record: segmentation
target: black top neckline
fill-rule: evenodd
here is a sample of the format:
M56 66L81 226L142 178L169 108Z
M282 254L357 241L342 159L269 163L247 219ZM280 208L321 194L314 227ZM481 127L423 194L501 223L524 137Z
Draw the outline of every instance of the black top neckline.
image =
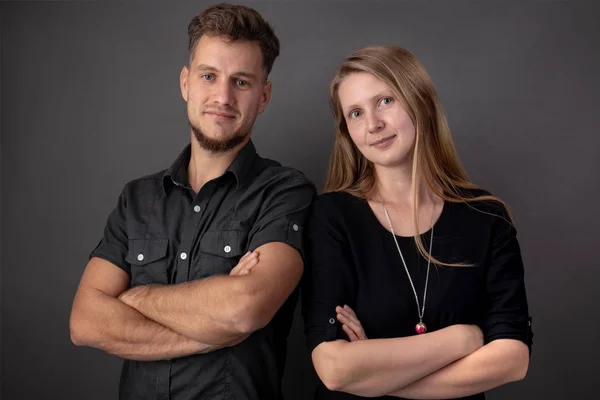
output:
M361 204L368 209L369 218L373 220L379 227L389 234L393 234L390 230L379 221L373 210L370 206L367 199L359 198ZM432 226L426 231L420 234L421 237L427 236L431 234L432 228L434 228L442 222L445 217L445 215L450 204L450 203L444 200L442 210L439 216ZM395 234L396 238L400 240L409 240L414 238L414 236L404 236Z

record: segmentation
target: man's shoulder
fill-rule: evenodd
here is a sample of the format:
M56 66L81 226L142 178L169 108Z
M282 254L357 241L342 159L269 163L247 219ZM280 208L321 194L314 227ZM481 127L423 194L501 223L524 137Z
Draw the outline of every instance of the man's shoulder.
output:
M152 192L162 188L163 183L163 179L167 169L163 169L163 170L133 179L127 182L124 187L123 192L129 194L137 194L142 195L148 192Z
M283 165L277 161L265 158L259 158L255 164L253 183L258 185L273 184L278 184L283 185L287 184L294 185L307 185L314 188L313 182L301 171L295 168Z

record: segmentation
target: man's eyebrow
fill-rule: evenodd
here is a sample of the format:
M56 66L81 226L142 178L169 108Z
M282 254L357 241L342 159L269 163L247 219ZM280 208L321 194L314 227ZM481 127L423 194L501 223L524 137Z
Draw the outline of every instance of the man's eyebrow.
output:
M250 72L240 71L233 74L231 75L237 76L249 78L255 80L257 80L257 78L255 74Z
M195 70L201 72L222 72L219 69L207 64L201 64L197 66L196 65ZM238 71L231 74L231 75L235 77L239 77L246 78L254 80L258 80L255 73L254 75L252 72L242 71Z
M198 71L203 72L220 72L217 68L206 64L201 64L194 68ZM233 73L232 76L250 78L248 79L257 80L257 78L256 74L250 72L244 71L240 71Z
M194 69L201 71L205 71L218 72L220 71L216 68L212 66L205 64L200 64Z

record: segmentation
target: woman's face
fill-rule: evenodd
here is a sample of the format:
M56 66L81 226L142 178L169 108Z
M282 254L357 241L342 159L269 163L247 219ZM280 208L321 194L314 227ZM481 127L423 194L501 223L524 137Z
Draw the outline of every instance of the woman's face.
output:
M411 153L416 135L414 124L400 101L393 93L389 86L370 73L361 72L348 75L339 85L338 94L342 110L351 138L359 150L366 158L377 166L390 167L404 165L411 162Z

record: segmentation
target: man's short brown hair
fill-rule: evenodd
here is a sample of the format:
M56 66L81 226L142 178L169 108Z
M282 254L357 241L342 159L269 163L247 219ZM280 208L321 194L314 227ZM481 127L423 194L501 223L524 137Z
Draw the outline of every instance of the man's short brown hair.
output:
M188 27L188 34L189 38L188 47L190 61L193 57L195 47L202 35L218 36L233 41L257 41L261 49L265 82L279 53L280 45L272 27L256 10L242 5L235 5L223 3L210 7L194 17Z

